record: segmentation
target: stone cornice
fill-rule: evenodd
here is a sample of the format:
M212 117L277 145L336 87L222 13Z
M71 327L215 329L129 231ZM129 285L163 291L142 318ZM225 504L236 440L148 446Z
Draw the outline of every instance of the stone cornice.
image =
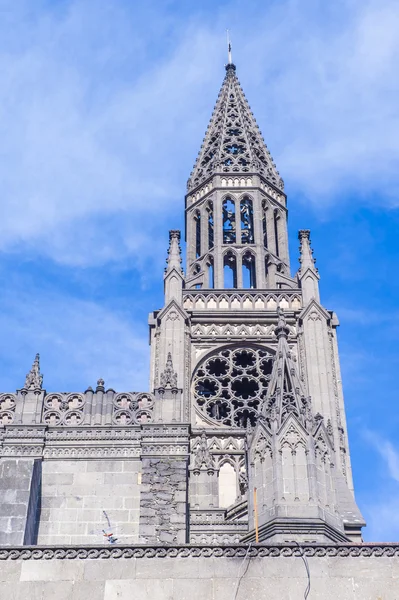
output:
M181 558L243 558L247 555L253 558L278 557L299 557L303 554L307 557L399 557L399 543L365 543L363 544L304 544L300 546L292 544L271 545L259 544L252 544L248 552L248 545L238 544L221 546L193 545L153 546L154 545L118 546L36 546L0 547L0 560L16 560L89 559L100 559Z

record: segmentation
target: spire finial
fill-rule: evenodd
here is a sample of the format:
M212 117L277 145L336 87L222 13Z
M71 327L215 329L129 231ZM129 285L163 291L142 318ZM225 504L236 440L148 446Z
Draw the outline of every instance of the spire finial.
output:
M40 372L40 358L39 354L36 354L32 367L28 374L26 375L24 387L26 389L42 389L43 376Z
M167 262L166 273L170 272L174 268L180 272L182 271L181 264L181 256L180 239L181 235L179 230L170 230L169 235L169 245Z
M232 63L232 51L231 44L230 33L228 29L226 30L227 34L227 38L228 56L228 65L231 65Z

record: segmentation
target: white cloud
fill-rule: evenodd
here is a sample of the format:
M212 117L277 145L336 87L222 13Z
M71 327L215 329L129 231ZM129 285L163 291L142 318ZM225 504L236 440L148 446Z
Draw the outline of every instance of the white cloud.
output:
M147 8L118 3L69 2L57 9L44 3L32 11L31 4L9 5L8 18L0 26L0 62L2 85L0 92L0 128L3 150L0 165L3 211L0 223L0 244L3 248L44 254L59 262L81 266L140 257L144 269L160 253L159 232L182 222L184 186L198 150L221 81L224 52L225 9L221 6L209 11L188 11L159 3ZM310 198L318 208L344 200L350 192L393 207L396 201L399 123L397 62L399 51L399 5L391 0L341 1L327 8L311 1L264 5L252 0L244 13L238 0L228 6L238 73L277 163L292 192Z
M364 435L365 439L369 442L380 455L384 462L390 477L394 480L399 483L399 452L390 441L384 438L375 432L369 430L365 430Z
M0 326L3 342L0 351L0 362L3 366L0 375L0 389L11 391L23 385L25 375L31 366L35 353L40 351L42 369L44 376L44 387L49 391L82 391L90 385L94 388L98 378L103 377L107 386L120 390L147 391L148 387L149 350L147 329L144 323L137 323L130 314L108 309L92 301L80 300L69 295L27 286L10 288L2 298L3 311L0 315Z

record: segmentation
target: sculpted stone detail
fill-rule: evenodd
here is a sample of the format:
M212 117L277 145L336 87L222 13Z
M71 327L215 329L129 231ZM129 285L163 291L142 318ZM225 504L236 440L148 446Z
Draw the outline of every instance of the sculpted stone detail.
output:
M199 470L204 467L209 470L214 470L214 460L212 455L209 450L207 442L207 437L205 431L201 435L201 439L199 444L198 444L194 458L194 471Z
M0 424L4 425L11 424L14 420L15 416L16 402L16 396L13 394L0 394Z
M162 545L110 546L73 547L57 546L50 548L46 547L0 548L0 560L65 560L100 559L183 558L214 558L222 557L243 559L247 556L254 558L270 557L288 557L297 558L303 555L307 557L383 557L399 557L399 545L390 543L364 544L312 544L302 543L300 547L294 544L262 544L257 546L253 545L248 549L248 544L232 543L224 545L210 545L209 540L202 542L196 539L193 545L185 544L169 546Z
M196 370L193 383L195 399L197 408L207 421L223 425L246 428L249 421L253 426L256 422L260 408L266 395L272 370L274 356L269 350L253 347L245 347L243 348L225 348L205 360Z
M73 425L82 425L84 416L83 410L86 402L84 395L79 393L64 394L56 393L45 396L43 410L43 422L50 426Z
M160 387L167 389L168 388L177 388L177 374L173 368L173 364L171 352L168 352L166 364L164 371L160 374Z
M24 389L30 390L31 389L42 389L43 376L40 372L40 358L39 354L36 354L34 362L30 371L26 376L25 380Z
M152 394L141 393L137 394L125 393L118 393L113 400L113 407L112 420L115 425L128 425L152 422L153 418L154 398Z
M280 190L284 190L284 184L269 153L235 73L235 65L229 65L203 144L188 183L188 190L201 185L213 174L217 172L226 173L246 173L254 171L259 173L269 182Z

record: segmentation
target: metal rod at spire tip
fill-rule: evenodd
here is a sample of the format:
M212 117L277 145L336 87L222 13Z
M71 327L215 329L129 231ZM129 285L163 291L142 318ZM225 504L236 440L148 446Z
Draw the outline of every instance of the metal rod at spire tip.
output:
M228 29L226 30L227 34L227 38L228 54L228 64L231 65L232 63L232 58L231 45L230 34Z

